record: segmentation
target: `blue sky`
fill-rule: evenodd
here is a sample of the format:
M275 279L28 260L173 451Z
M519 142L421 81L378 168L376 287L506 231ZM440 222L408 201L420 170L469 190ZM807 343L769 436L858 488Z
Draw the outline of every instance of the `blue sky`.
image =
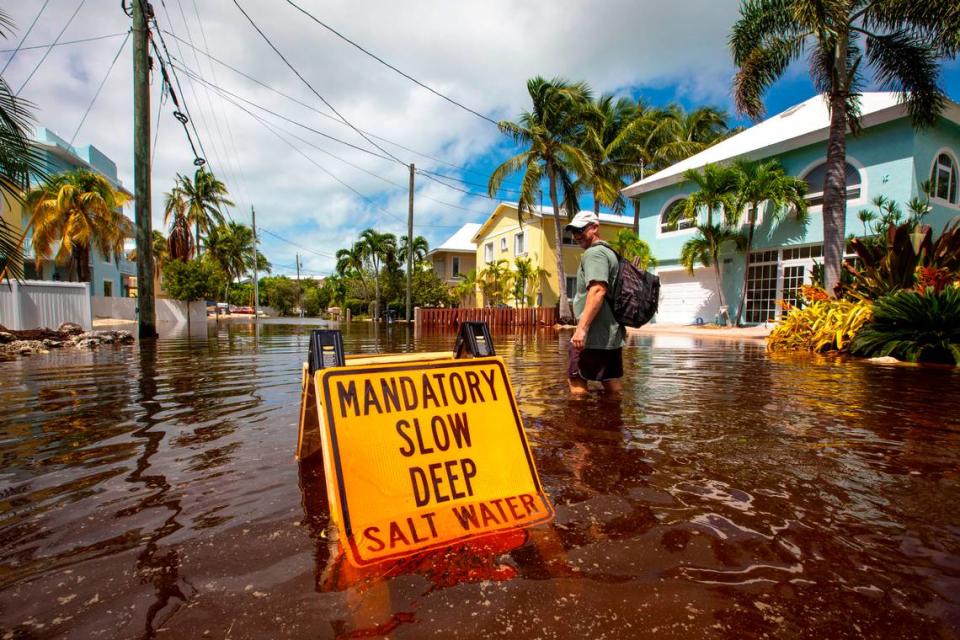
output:
M286 67L229 0L166 0L155 8L184 91L177 96L189 108L211 167L228 185L235 203L230 216L247 224L254 204L264 251L280 273L293 273L296 253L301 254L305 274L324 275L333 268L333 254L368 227L400 234L406 233L408 162L483 186L493 168L514 151L492 124L452 105L394 73L281 2L239 1L314 89L350 121L400 161L385 160L331 140L326 134L381 155L369 142L332 117L327 106ZM528 105L525 80L536 75L587 81L596 92L639 95L652 104L679 102L689 109L708 104L729 110L736 124L750 124L734 114L729 88L734 69L725 41L738 14L738 0L689 0L683 3L624 0L569 0L559 12L556 3L490 0L481 4L425 0L411 4L372 0L359 7L350 0L304 0L299 4L360 44L429 85L493 119L516 118ZM65 40L121 34L91 42L55 47L38 68L46 48L24 49L10 63L3 76L15 89L37 68L22 94L37 105L37 124L70 138L119 48L130 22L115 0L86 0L70 21L81 0L49 0L26 0L8 8L19 29L1 48L14 48L34 18L38 19L24 46L51 44L63 28ZM130 50L127 43L78 135L76 145L93 144L116 161L122 182L132 188L132 118ZM416 231L436 246L465 222L481 222L496 204L418 177L416 192ZM157 113L162 87L156 76L152 85L153 123L159 122L153 176L154 227L162 229L161 199L177 174L193 171L189 144L168 100ZM814 94L801 62L767 94L766 109L772 115ZM960 65L954 61L944 68L943 83L953 100L960 98ZM207 54L297 100L290 100L209 59ZM211 84L260 106L241 103L260 118L254 118ZM454 182L464 190L482 193L483 187ZM0 67L11 55L0 53Z

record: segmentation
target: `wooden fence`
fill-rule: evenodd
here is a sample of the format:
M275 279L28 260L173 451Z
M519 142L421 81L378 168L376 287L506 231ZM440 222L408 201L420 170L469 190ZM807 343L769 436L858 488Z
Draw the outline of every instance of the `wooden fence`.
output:
M533 307L533 308L416 308L415 323L422 327L431 326L457 328L461 322L478 321L485 322L492 328L527 327L552 326L558 323L558 312L556 308Z

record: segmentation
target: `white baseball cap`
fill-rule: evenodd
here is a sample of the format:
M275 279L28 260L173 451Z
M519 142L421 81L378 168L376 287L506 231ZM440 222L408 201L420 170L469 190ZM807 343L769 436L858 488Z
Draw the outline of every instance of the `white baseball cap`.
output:
M580 230L591 224L599 224L600 221L598 216L594 213L589 211L582 211L577 214L574 217L565 227L566 230Z

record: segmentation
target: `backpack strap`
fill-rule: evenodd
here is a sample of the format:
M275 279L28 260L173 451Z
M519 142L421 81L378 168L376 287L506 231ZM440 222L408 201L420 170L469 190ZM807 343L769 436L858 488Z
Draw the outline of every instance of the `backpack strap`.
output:
M617 274L616 278L618 279L622 276L620 272L621 268L622 257L610 244L600 239L594 246L599 245L604 247L613 253L617 262ZM614 307L610 297L614 292L616 286L616 282L611 282L607 289L604 299L610 307L611 312L614 312Z

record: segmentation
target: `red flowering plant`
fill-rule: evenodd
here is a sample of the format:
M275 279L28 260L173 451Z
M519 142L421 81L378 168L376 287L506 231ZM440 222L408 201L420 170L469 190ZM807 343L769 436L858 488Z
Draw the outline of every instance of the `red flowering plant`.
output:
M946 288L954 279L954 277L949 270L943 267L929 266L921 266L916 269L915 279L916 283L915 289L923 296L932 287L933 293L938 294Z

